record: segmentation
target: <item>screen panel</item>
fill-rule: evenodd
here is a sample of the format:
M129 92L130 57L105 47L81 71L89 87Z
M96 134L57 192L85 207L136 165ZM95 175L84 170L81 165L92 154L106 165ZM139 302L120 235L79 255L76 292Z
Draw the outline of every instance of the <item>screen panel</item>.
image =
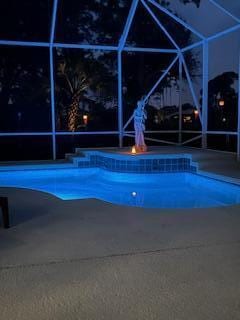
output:
M53 0L40 0L36 1L28 0L0 0L0 39L3 40L34 41L48 42L50 37L50 33L52 14Z
M117 45L125 25L130 8L131 2L126 0L117 1L107 0L103 1L95 0L83 0L79 1L71 0L60 0L59 2L56 29L56 41L63 43L72 43L98 45Z
M55 77L56 81L55 85L56 107L56 127L57 131L111 131L118 130L118 94L117 61L117 53L110 51L104 51L73 49L61 49L57 48L55 52Z
M45 48L19 47L7 46L1 46L0 57L0 132L46 132L51 131L51 110L50 91L49 68L49 50Z

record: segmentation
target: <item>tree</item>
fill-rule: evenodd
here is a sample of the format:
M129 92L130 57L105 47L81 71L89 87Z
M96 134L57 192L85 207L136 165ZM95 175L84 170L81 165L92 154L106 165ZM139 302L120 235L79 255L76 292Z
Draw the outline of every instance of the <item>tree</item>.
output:
M87 76L84 72L82 63L78 63L74 68L71 64L66 62L66 60L62 60L58 65L58 75L64 77L66 84L71 95L71 102L69 108L67 112L67 116L68 130L73 132L77 131L79 123L80 114L79 113L79 105L81 97L88 87L89 85L88 81Z
M107 54L96 56L95 52L86 51L81 56L80 49L78 59L71 54L71 59L66 58L69 54L69 50L62 50L60 57L61 62L57 61L56 69L57 73L56 94L58 109L56 113L60 128L64 120L63 114L65 114L67 123L63 127L76 132L80 123L79 105L82 98L86 97L88 90L103 91L108 95L108 90L113 97L114 102L116 93L111 84L116 81L116 55L114 64ZM117 45L123 30L130 7L132 1L126 0L107 0L103 2L98 0L84 0L80 1L69 0L59 2L56 30L56 40L71 43L110 44ZM24 106L31 105L30 99L34 100L36 104L49 105L49 77L47 73L48 63L43 67L25 67L24 54L20 53L11 66L3 62L2 69L3 79L2 90L0 98L4 107L12 100L16 106L16 101ZM14 11L14 21L12 25L16 39L32 40L36 41L40 40L45 41L49 38L51 7L47 0L39 0L38 6L34 6L30 0L13 1ZM162 70L168 61L167 57L161 57L161 63L156 58L152 64L143 55L135 55L136 59L140 64L125 65L133 75L137 72L134 85L130 84L131 79L124 78L129 88L136 88L141 90L141 95L145 93L145 88L152 84L157 75L157 70ZM136 39L128 38L128 44L135 45L140 42L145 31L146 36L145 41L150 37L153 44L159 42L159 31L152 32L152 27L154 23L145 11L138 18L134 18L133 24L137 23ZM138 89L132 94L131 101L136 100L139 96ZM37 90L26 84L33 82L39 85ZM178 36L188 39L190 34L181 32ZM10 30L8 34L3 34L2 38L11 37ZM8 21L3 17L2 21L4 25L8 25ZM162 46L168 43L166 39L162 38ZM40 52L41 48L35 49L26 49ZM97 102L100 109L105 104ZM140 70L145 66L147 74ZM33 58L35 65L37 57L33 54ZM35 13L30 15L25 15L28 11ZM6 11L9 7L5 7L2 11ZM0 28L5 32L8 28ZM134 31L134 25L129 32ZM12 79L7 80L11 74ZM40 13L39 17L36 13Z
M185 4L192 3L194 3L198 8L200 5L201 0L179 0Z
M69 0L60 2L60 8L59 6L56 34L56 40L68 43L82 43L108 45L117 45L120 39L126 20L131 5L131 1L125 0L107 0L103 2L98 0L83 0L81 1ZM68 59L67 63L62 64L65 66L64 73L60 72L65 79L65 84L61 83L65 92L64 96L71 96L68 108L63 100L58 102L58 106L62 105L58 113L58 119L62 119L63 112L68 120L67 129L73 131L78 130L81 123L81 117L79 111L80 102L86 96L89 89L105 88L106 78L98 77L98 85L96 81L97 72L102 76L107 75L107 78L112 78L112 71L107 66L109 62L108 55L104 55L101 59L94 59L92 57L79 54L79 62ZM153 59L148 60L144 54L124 53L123 70L123 78L124 84L127 89L126 97L130 105L133 107L137 99L147 92L145 91L152 86L159 76L169 63L172 56L162 55L155 56ZM127 41L127 45L134 46L151 47L174 48L169 40L158 27L140 2L131 27ZM149 4L154 12L159 15L167 29L178 39L180 45L184 46L188 44L192 33L186 29L176 28L176 24L153 6ZM67 83L72 82L72 78L77 76L79 80L81 79L87 79L88 88L86 87L75 95L75 91ZM87 63L95 67L95 75L93 78L91 70L84 71ZM177 69L173 69L169 78L173 78L177 79ZM190 67L194 68L195 57L191 57L191 62ZM67 57L68 53L62 49L63 60ZM168 1L161 1L162 4L169 7ZM169 81L163 83L165 87L170 85ZM127 62L129 56L132 63ZM74 69L78 70L74 75ZM100 104L97 105L99 110ZM70 92L66 92L67 88ZM64 119L60 122L63 123Z
M236 91L234 87L235 81L238 81L238 77L237 73L233 72L225 72L220 75L209 81L209 121L210 129L215 129L237 130L237 116L236 118L237 110L237 104L238 96ZM224 101L224 105L220 107L219 102L220 100Z
M112 44L117 44L122 32L126 18L130 8L131 1L127 0L118 0L120 1L110 0L101 1L95 0L82 0L80 1L72 0L62 1L60 6L56 34L58 40L68 43L80 43L114 45Z
M49 53L47 49L43 49L21 48L6 47L1 49L0 62L0 110L1 114L0 121L0 131L47 131L51 130L50 111L50 92L49 69L48 60L49 62Z
M10 0L8 1L0 1L0 10L1 14L0 25L0 39L13 40L38 41L48 41L50 36L51 17L52 13L52 7L53 1L45 0L31 1L33 0Z
M116 101L113 97L117 95L117 87L116 54L96 51L83 50L79 51L63 49L58 51L57 63L58 69L56 85L57 97L57 124L58 129L72 131L76 131L84 127L83 114L87 113L90 115L88 127L93 125L98 126L99 116L100 112L111 113L106 100L108 96L112 96L113 100ZM104 120L108 117L101 119L104 126Z

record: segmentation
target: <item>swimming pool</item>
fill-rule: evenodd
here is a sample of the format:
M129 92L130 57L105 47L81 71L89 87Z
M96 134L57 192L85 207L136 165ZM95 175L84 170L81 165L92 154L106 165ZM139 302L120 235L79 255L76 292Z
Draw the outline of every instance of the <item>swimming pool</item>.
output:
M14 187L31 189L49 193L63 200L94 198L121 205L154 208L200 208L224 206L238 204L240 203L240 186L216 180L192 173L188 172L138 174L136 173L125 173L113 172L97 168L73 168L69 169L30 170L8 171L0 172L0 187Z

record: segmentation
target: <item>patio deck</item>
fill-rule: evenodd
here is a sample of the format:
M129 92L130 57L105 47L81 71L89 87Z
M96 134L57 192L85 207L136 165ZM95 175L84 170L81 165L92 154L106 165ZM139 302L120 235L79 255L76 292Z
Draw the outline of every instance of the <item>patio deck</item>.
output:
M14 320L32 319L36 320L117 319L141 320L145 319L184 320L188 319L201 320L215 319L222 320L240 320L240 206L205 209L171 210L149 209L118 206L92 199L72 201L62 201L48 194L29 190L4 188L0 188L0 194L10 198L11 229L7 230L0 229L0 314L3 319ZM235 155L193 149L165 147L150 152L163 153L189 152L193 155L193 160L199 162L200 170L240 180L240 165L235 159Z

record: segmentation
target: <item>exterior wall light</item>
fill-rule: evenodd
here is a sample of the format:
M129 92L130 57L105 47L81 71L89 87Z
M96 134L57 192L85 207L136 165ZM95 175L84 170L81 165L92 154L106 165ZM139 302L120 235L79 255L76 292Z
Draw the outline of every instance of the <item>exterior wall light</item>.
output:
M222 99L219 100L219 105L220 107L224 107L225 105L225 101Z
M194 112L195 120L199 115L199 111L198 110L194 110Z
M88 123L88 115L83 115L83 119L84 125L87 125Z

